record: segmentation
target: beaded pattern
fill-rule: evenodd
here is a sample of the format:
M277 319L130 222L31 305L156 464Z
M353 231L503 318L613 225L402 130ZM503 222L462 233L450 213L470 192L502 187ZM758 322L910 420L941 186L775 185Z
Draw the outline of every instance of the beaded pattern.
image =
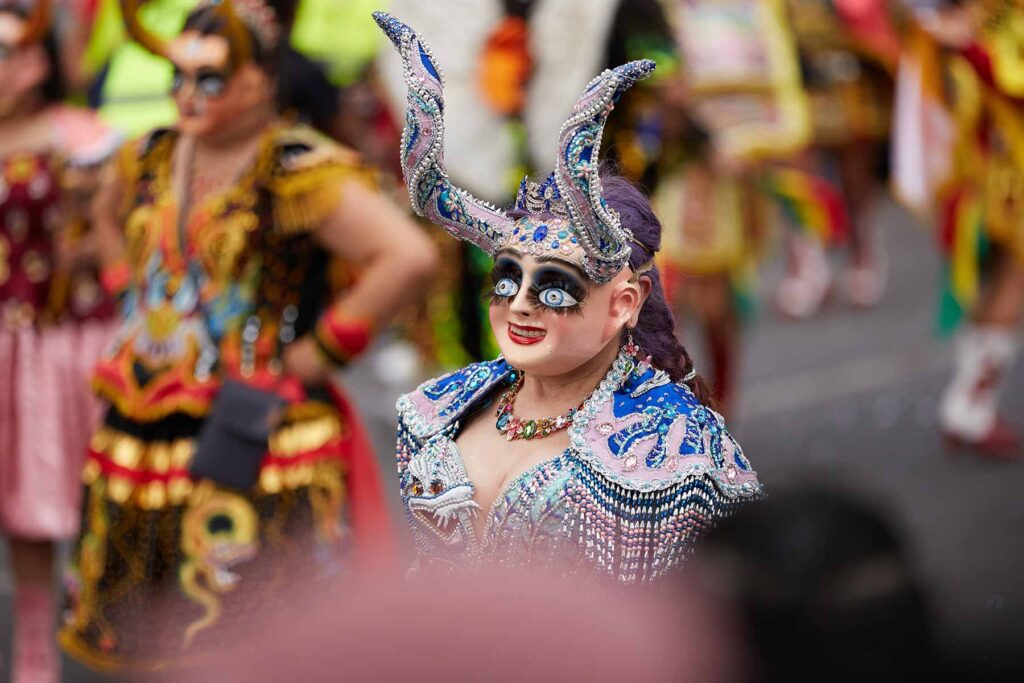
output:
M603 200L598 155L606 119L623 92L654 70L654 61L638 60L604 72L590 83L574 106L573 114L560 131L555 171L538 185L523 178L516 204L517 210L563 218L577 239L585 272L594 282L608 282L628 263L632 233L621 225L620 216ZM401 149L403 171L413 209L457 238L466 240L493 256L513 233L515 221L505 212L478 199L449 181L443 159L444 123L443 76L428 47L410 27L384 12L375 12L374 18L396 47L402 59L404 79L409 91Z
M443 73L436 64L429 48L412 29L384 12L375 12L373 16L397 49L402 59L404 79L408 87L407 110L401 145L401 162L412 205L417 214L426 218L459 239L467 241L492 255L498 250L503 239L511 230L512 219L495 207L474 197L449 181L443 159L444 125Z
M543 438L568 427L571 423L572 418L580 407L571 408L564 413L553 418L541 418L525 420L516 416L514 412L514 405L515 399L523 384L523 379L521 375L502 396L495 414L497 419L495 425L497 430L505 435L508 441L522 439L527 440Z
M554 567L572 575L604 577L627 583L651 581L679 566L701 534L746 501L763 492L755 473L717 414L700 404L686 386L670 382L665 374L622 354L573 419L568 449L520 475L495 499L479 539L475 536L471 519L480 512L473 501L473 485L466 476L456 439L460 417L470 413L514 372L504 360L475 364L428 383L399 399L398 468L406 511L419 552L418 566L440 565L462 571L486 564Z
M631 249L632 232L621 225L619 214L604 201L599 174L599 152L605 124L614 104L629 87L654 72L655 64L652 60L638 60L605 71L590 82L575 106L573 114L560 129L557 160L554 175L559 192L587 256L585 265L588 276L598 282L608 282L627 264Z
M563 219L540 220L532 217L526 217L517 221L504 246L514 249L525 255L542 256L554 256L583 266L585 257L575 232L567 221Z

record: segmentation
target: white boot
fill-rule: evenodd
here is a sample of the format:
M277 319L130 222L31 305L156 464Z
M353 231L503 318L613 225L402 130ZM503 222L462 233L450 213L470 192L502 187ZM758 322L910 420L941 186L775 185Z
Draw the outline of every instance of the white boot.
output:
M1013 330L995 327L971 327L963 332L956 344L954 374L942 397L939 413L940 426L948 436L966 443L982 446L1008 446L1015 439L1005 432L1006 426L1001 424L998 415L999 396L1017 352L1017 343ZM994 438L999 444L987 444Z
M780 312L789 317L801 319L814 315L825 302L832 285L832 269L823 245L819 240L802 235L791 235L790 239L791 259L790 270L780 283L775 296L775 303Z
M850 264L846 273L844 282L847 296L851 303L860 308L871 308L878 304L884 296L888 282L888 258L879 231L880 226L866 222L862 228L863 234L861 238L864 242L863 248L868 254L866 261L857 265Z

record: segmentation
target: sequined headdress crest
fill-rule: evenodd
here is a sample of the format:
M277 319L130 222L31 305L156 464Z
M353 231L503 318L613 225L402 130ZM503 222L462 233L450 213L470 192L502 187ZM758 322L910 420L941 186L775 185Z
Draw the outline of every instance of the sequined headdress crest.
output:
M567 218L583 252L583 265L589 277L597 282L609 282L628 262L632 235L602 196L598 157L604 126L615 102L624 91L653 71L655 62L641 59L602 73L589 84L575 104L572 115L561 128L554 172L542 184L523 179L515 207L528 213L545 213ZM443 159L444 123L443 75L420 35L388 13L376 12L374 18L397 48L402 60L409 95L400 157L414 210L460 239L471 242L493 256L511 235L515 221L505 212L479 200L449 181Z

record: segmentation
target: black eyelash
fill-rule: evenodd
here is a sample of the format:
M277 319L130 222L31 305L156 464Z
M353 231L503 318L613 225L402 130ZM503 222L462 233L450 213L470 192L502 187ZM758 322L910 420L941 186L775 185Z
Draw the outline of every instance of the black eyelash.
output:
M492 288L483 294L483 298L488 301L492 305L509 305L513 297L498 295Z
M500 259L495 265L490 274L491 282L491 286L487 291L483 293L483 298L488 301L493 305L508 305L514 297L504 296L495 293L494 288L501 280L506 278L511 280L521 287L522 281L522 273L517 264L509 262L504 264Z
M582 315L582 306L584 302L585 295L581 293L571 282L548 281L539 286L531 285L527 291L527 301L536 309L546 309L554 312L557 314L571 314ZM561 289L578 301L573 306L555 307L548 306L540 301L539 297L542 292L554 288Z
M492 277L493 281L492 286L483 293L483 298L494 305L508 305L515 296L506 296L500 295L495 292L495 287L500 280L507 278L517 282L517 286L522 286L514 277L510 277L508 274L498 275L492 272Z
M500 261L492 268L490 276L493 283L495 284L503 278L508 278L520 283L522 277L522 271L518 266L512 263L507 263Z

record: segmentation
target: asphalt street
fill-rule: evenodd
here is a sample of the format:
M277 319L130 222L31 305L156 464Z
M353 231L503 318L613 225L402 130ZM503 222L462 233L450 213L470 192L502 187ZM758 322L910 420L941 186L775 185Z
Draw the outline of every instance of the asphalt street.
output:
M819 316L804 322L783 321L765 303L746 333L739 411L731 426L770 492L808 485L833 487L860 497L885 512L907 540L917 569L929 590L940 633L947 643L970 644L1005 635L1024 618L1024 544L1020 543L1024 520L1024 460L996 463L948 450L938 436L935 418L937 397L949 373L951 344L933 334L938 260L929 235L893 204L885 204L876 214L888 248L891 275L888 295L881 305L870 311L854 311L838 292ZM387 479L392 476L393 404L397 387L381 387L366 364L347 373L348 387L357 397L374 435ZM1010 378L1004 403L1005 415L1024 427L1024 363L1020 363ZM0 650L9 661L10 587L0 555ZM64 680L80 682L105 680L68 662ZM771 263L763 276L764 301L781 274L779 263ZM389 490L399 529L397 491ZM841 273L841 255L835 261Z

